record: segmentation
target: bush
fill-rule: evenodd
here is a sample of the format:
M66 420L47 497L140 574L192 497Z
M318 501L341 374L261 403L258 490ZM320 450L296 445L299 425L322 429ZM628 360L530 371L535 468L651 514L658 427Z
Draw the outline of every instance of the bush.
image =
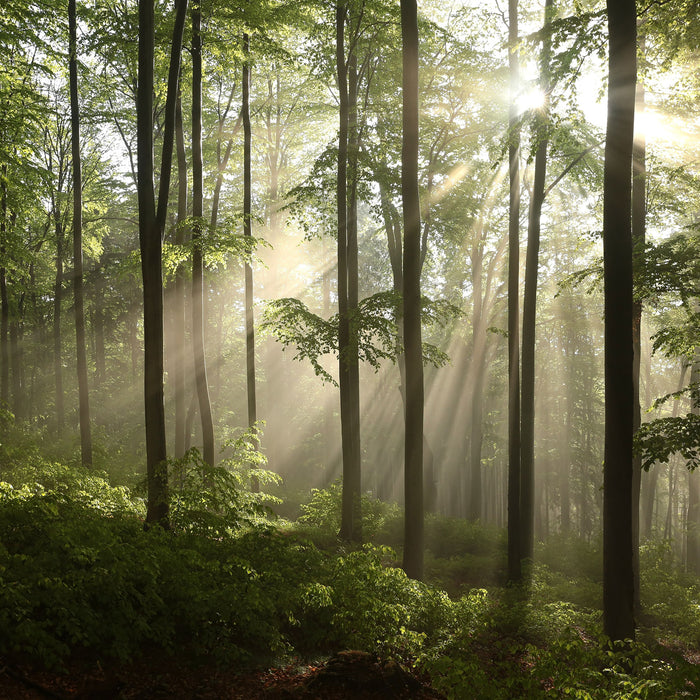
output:
M333 557L294 537L275 530L268 524L250 525L258 510L224 474L206 469L200 460L189 460L201 482L185 480L182 492L194 503L206 506L179 510L174 531L143 527L143 503L124 488L111 487L103 477L53 464L23 476L41 478L52 488L34 482L18 487L3 482L0 488L0 600L0 653L21 653L52 666L60 665L74 650L89 649L94 655L125 660L139 653L144 645L168 651L176 649L192 656L212 656L223 663L257 662L290 651L294 646L309 651L348 647L392 650L402 654L415 652L423 641L445 627L452 613L446 594L406 578L404 572L386 565L394 555L390 550L370 547ZM213 476L214 489L201 502L196 500L197 486Z
M304 527L321 531L335 536L340 531L342 499L342 485L337 481L325 489L312 489L310 501L300 506L301 514L297 521ZM388 522L394 522L401 517L401 510L396 504L388 503L362 494L361 501L363 536L364 540L371 540L375 538L380 530L385 527Z
M685 573L673 564L673 559L670 547L667 543L648 543L640 548L640 585L642 606L647 624L655 628L664 637L670 637L682 644L686 644L696 648L700 645L700 583L696 577Z

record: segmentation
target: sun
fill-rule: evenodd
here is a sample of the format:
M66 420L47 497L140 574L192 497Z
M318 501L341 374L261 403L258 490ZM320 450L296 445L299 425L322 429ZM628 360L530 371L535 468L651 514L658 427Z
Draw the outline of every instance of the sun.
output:
M545 105L546 101L546 96L543 90L538 87L530 87L521 93L516 99L516 104L518 109L518 113L522 114L528 111L534 111L542 109Z

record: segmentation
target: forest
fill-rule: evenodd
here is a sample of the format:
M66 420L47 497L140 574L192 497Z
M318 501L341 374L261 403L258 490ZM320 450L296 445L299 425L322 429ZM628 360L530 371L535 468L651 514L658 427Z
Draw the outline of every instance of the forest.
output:
M0 698L453 698L457 700L700 698L700 409L700 21L695 0L244 0L3 0L0 10Z

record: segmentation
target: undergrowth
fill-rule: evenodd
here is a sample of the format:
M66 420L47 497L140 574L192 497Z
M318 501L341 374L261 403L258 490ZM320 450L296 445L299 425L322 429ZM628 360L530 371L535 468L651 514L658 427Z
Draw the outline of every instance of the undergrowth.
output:
M249 487L252 475L262 484L275 479L251 458L248 438L229 449L227 460L212 470L194 452L171 466L173 529L144 528L145 505L138 491L110 484L106 474L39 458L13 461L0 484L0 652L59 668L75 653L86 651L100 659L127 661L148 647L245 667L270 663L294 655L314 657L348 647L370 651L417 666L447 697L459 699L566 698L688 698L700 696L697 666L691 662L700 644L699 581L675 571L668 547L649 544L642 549L642 599L646 614L638 642L612 648L601 636L599 547L569 538L556 538L539 547L528 590L502 586L505 537L499 530L431 515L426 521L427 570L433 584L410 581L398 567L402 514L399 507L365 499L366 535L375 542L357 547L338 542L339 488L314 491L298 523L279 525L268 508L269 500Z

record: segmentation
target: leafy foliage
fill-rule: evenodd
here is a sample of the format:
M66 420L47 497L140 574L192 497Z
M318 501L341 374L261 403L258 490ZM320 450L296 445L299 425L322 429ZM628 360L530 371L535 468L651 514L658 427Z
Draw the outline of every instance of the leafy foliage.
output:
M305 528L312 528L329 533L337 533L340 527L341 517L342 487L341 483L337 482L324 489L312 489L309 501L301 505L301 515L296 521ZM362 494L361 499L361 506L363 530L364 536L372 540L378 533L386 528L389 522L397 520L401 516L400 509L394 504L389 504Z
M667 463L673 454L680 453L686 461L688 469L693 470L697 468L700 463L700 416L689 412L684 416L680 416L660 418L641 425L635 436L636 449L642 453L642 467L648 471L655 462Z
M214 468L203 460L198 450L193 448L182 459L172 461L170 471L171 482L174 486L171 497L171 513L172 525L177 529L214 537L222 537L243 528L267 523L273 515L267 503L273 503L277 500L268 494L251 492L246 489L253 475L262 483L279 483L279 476L271 472L233 460L226 460Z
M261 328L271 332L284 347L293 346L297 349L294 359L310 361L315 372L325 382L336 384L335 380L320 362L324 355L337 354L337 331L340 317L336 313L327 321L311 311L301 300L293 298L283 298L268 302ZM378 370L383 360L395 362L402 346L396 320L400 316L401 296L394 290L374 294L361 300L357 309L350 314L350 324L351 336L357 344L359 359ZM427 324L445 324L461 314L461 310L445 300L432 301L423 297L423 322ZM448 356L436 346L424 342L423 349L424 362L439 367L448 362Z

